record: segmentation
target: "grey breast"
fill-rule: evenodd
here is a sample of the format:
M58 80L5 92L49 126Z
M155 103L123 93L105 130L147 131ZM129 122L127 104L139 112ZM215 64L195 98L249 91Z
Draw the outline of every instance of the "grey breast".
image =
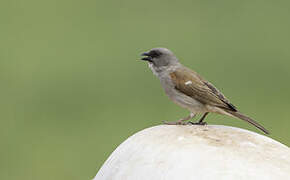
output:
M194 113L205 112L205 107L203 104L196 100L176 90L175 85L174 85L168 72L164 73L162 73L158 74L158 79L159 77L162 86L165 91L165 92L170 99L180 106L187 109L192 112Z

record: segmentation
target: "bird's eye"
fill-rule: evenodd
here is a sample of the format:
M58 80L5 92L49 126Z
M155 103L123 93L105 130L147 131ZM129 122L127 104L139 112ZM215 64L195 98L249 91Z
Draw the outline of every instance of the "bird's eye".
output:
M151 57L154 58L158 57L162 54L160 52L156 51L151 51L150 54Z

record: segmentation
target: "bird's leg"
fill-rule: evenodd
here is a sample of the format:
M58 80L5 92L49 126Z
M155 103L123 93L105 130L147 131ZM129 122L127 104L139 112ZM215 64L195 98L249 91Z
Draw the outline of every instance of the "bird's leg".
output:
M177 121L171 122L163 121L164 124L171 125L185 125L189 123L185 122L183 122L191 119L196 116L195 115L194 113L190 113L190 115L181 119L180 119Z
M204 113L203 115L198 122L189 122L190 124L197 125L206 125L207 123L202 120L206 119L204 118L210 113L208 112Z

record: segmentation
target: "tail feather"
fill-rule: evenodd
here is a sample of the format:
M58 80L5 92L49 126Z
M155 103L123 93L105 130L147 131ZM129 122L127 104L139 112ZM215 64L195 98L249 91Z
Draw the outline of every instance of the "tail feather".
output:
M269 134L269 131L266 129L261 125L249 117L237 111L236 112L228 110L226 110L226 112L234 116L235 117L236 117L245 121L253 125L257 128L264 132L265 134Z

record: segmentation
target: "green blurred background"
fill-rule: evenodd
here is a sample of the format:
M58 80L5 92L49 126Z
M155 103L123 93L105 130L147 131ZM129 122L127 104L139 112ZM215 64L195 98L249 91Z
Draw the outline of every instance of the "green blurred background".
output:
M157 78L153 76L146 63L139 61L141 53L155 47L166 47L172 50L184 64L195 70L218 87L241 111L251 116L271 131L271 137L289 146L290 142L289 129L290 123L289 96L290 86L289 82L290 74L290 1L251 0L239 1L226 0L214 1L205 0L193 1L189 0L177 1L136 1L132 0L114 1L83 1L53 0L49 1L27 0L1 0L0 5L0 98L0 141L1 145L0 152L0 179L11 180L21 179L26 180L71 180L92 179L111 152L130 135L144 128L160 124L162 120L175 120L188 114L188 112L169 101L162 89ZM232 118L211 114L207 119L208 123L236 126L256 131L252 126Z

